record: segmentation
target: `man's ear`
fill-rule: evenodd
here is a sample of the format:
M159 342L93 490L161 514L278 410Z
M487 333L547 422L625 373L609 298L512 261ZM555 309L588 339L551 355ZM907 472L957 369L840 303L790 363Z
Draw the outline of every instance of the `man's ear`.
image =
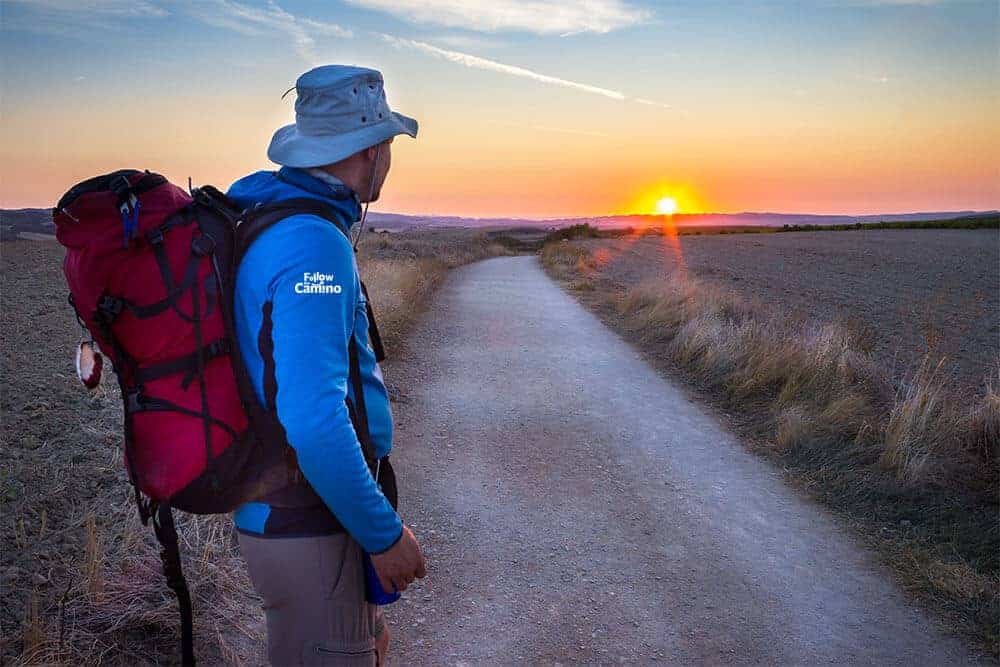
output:
M374 161L376 159L378 150L377 149L377 145L373 146L370 146L365 149L365 156L366 160L370 161Z

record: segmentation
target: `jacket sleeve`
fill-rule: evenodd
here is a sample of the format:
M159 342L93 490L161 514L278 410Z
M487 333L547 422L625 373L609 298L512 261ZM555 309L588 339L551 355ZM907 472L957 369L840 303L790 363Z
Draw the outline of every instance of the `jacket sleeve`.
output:
M275 404L278 415L305 477L349 533L369 552L376 553L391 547L402 533L402 522L371 477L345 403L349 379L348 344L353 333L358 286L353 250L345 237L328 222L302 216L301 224L283 225L287 235L274 247L280 255L277 272L269 287L272 354L276 384Z

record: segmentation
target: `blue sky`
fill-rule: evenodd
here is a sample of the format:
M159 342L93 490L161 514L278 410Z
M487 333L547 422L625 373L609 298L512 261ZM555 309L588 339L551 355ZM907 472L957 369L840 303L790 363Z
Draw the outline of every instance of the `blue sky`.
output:
M476 2L460 0L312 2L302 1L6 0L0 3L5 165L0 173L1 205L43 205L79 178L127 163L223 184L253 169L270 167L263 154L273 129L292 120L291 98L279 99L299 74L314 65L332 62L364 64L384 71L391 105L422 120L421 136L413 143L395 142L396 164L386 196L387 208L409 212L518 215L586 214L625 211L651 188L691 191L689 208L720 210L771 209L841 212L996 207L998 94L998 3L957 1L647 2L621 0Z

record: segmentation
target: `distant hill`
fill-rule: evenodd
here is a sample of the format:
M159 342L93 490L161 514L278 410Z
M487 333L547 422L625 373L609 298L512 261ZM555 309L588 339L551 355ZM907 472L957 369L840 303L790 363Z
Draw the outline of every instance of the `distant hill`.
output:
M631 227L659 227L667 220L668 216L648 215L630 215L545 219L509 218L473 218L453 216L427 216L372 212L367 220L371 228L379 230L402 231L414 229L452 227L484 229L518 227L541 229L550 229L585 223L596 227L609 229ZM671 217L673 223L680 226L733 226L833 225L880 222L908 222L964 218L997 215L998 211L979 211L925 212L854 216L742 212L737 213L677 214ZM54 226L51 219L51 209L26 208L22 209L0 209L0 230L5 238L23 233L54 235Z
M51 234L55 233L51 209L25 208L27 209L0 209L0 228L10 231Z
M677 214L673 216L640 215L607 216L588 218L569 218L544 221L549 225L560 227L583 223L598 227L607 228L660 226L669 219L678 226L766 226L770 227L789 225L827 225L888 222L909 222L952 219L996 215L997 211L953 211L949 212L925 212L867 215L834 215L792 214L764 212Z
M780 227L786 225L833 225L861 223L896 222L910 222L996 216L998 211L982 211L921 212L857 216L742 212L736 213L677 214L671 217L655 215L629 215L544 219L506 218L467 218L451 216L420 216L372 213L368 216L369 223L377 229L402 230L426 227L462 227L485 228L508 227L559 228L580 224L589 224L598 228L659 227L669 219L678 226L697 226L730 227L757 226Z

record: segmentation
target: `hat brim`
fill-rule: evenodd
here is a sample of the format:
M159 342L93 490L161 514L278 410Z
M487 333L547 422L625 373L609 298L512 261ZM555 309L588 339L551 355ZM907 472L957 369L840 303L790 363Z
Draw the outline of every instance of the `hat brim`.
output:
M304 168L322 166L340 161L366 148L383 142L399 134L405 134L416 139L418 128L417 120L392 111L386 120L345 133L332 135L308 135L300 133L296 125L292 124L279 128L274 134L267 151L268 159L282 166Z

